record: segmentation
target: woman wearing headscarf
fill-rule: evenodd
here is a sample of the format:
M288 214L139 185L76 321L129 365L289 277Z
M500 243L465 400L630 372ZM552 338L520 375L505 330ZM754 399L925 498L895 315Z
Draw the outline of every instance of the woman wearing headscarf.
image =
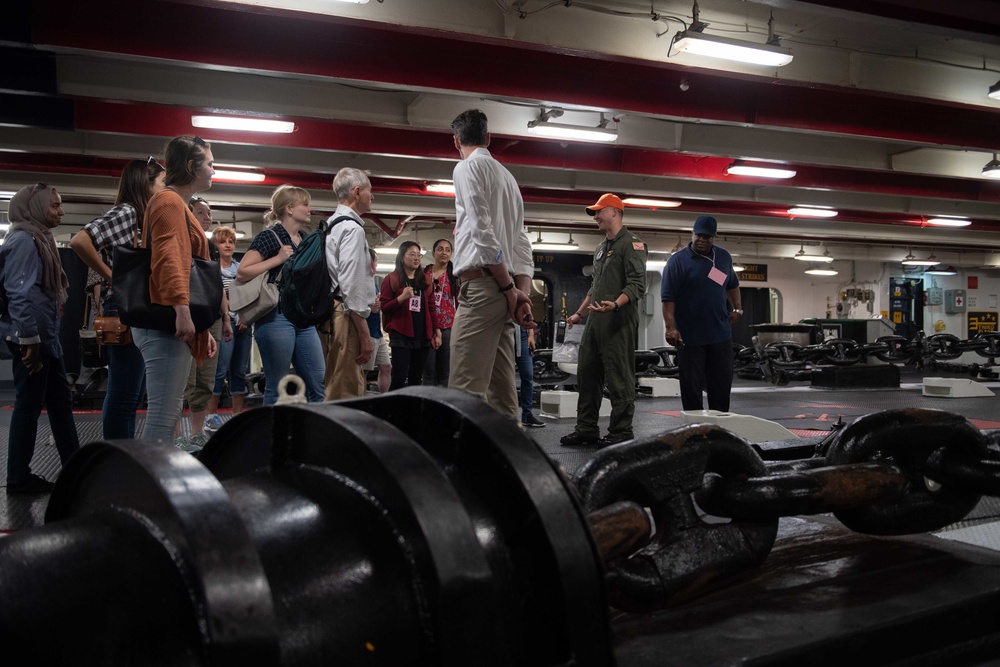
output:
M72 392L66 375L59 335L60 307L66 301L68 281L60 261L52 230L60 224L63 214L61 198L55 189L43 183L20 189L10 200L9 211L10 227L0 248L0 262L5 300L0 325L0 335L13 357L12 366L15 394L8 439L7 494L50 492L53 484L30 470L42 406L46 406L50 425L63 466L80 447L72 412Z
M150 302L172 307L175 315L174 332L133 327L133 337L142 354L145 365L148 409L142 439L174 442L176 425L183 406L183 395L192 361L200 363L216 354L216 344L208 329L197 332L190 311L190 267L194 256L209 259L209 245L203 229L187 205L195 193L211 188L214 160L210 145L199 137L181 136L171 140L165 149L166 187L152 196L146 208L143 225L145 245L151 250Z
M103 315L117 315L118 311L110 286L113 267L114 248L118 246L133 247L135 237L142 236L142 224L148 200L164 187L165 169L151 156L146 160L131 160L122 172L114 207L82 228L72 239L70 245L91 270L99 275L105 286L101 296ZM107 347L109 369L106 395L102 408L103 437L107 439L134 438L136 414L144 389L145 370L142 355L133 341L125 345Z

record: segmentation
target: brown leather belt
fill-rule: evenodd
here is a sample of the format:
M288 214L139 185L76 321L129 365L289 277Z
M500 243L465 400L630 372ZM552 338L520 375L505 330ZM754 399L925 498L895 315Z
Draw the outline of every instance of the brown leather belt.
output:
M481 278L492 277L490 271L484 268L477 268L471 269L459 274L459 279L463 281L469 281Z

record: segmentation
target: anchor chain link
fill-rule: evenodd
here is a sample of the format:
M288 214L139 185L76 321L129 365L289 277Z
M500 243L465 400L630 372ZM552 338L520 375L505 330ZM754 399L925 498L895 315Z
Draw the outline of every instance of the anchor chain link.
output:
M865 415L826 438L814 456L798 460L765 462L750 443L715 425L690 425L652 437L603 448L572 477L585 511L595 515L620 515L628 521L614 541L618 548L602 551L611 603L624 611L637 612L677 605L744 577L762 564L773 546L780 518L831 513L849 529L871 535L902 535L939 530L966 517L985 495L1000 496L1000 434L984 434L962 416L938 410L898 409ZM647 508L654 521L648 526L637 515L637 507Z

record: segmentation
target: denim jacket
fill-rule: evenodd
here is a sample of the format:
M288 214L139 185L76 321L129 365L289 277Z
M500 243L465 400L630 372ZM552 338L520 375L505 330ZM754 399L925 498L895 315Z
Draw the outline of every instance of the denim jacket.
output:
M42 262L31 235L21 230L7 233L0 251L0 272L6 303L0 321L0 338L24 345L40 343L40 350L50 357L61 357L63 352L59 338L60 316L60 305L57 300L46 295L42 288Z

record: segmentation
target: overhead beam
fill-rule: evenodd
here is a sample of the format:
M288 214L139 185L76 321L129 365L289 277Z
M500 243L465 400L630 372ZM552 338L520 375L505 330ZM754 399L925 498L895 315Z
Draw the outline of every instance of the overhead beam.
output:
M88 51L196 63L204 66L371 82L429 90L460 90L474 95L500 96L601 109L614 109L663 117L851 135L991 151L1000 150L1000 133L995 132L996 113L991 109L840 87L809 85L621 57L441 31L228 4L207 6L159 1L143 2L141 13L130 0L106 0L97 4L63 0L36 0L32 38L39 47ZM295 48L266 48L276 35L295 35ZM107 26L115 25L115 39L107 38ZM682 78L689 82L686 93L678 88Z

